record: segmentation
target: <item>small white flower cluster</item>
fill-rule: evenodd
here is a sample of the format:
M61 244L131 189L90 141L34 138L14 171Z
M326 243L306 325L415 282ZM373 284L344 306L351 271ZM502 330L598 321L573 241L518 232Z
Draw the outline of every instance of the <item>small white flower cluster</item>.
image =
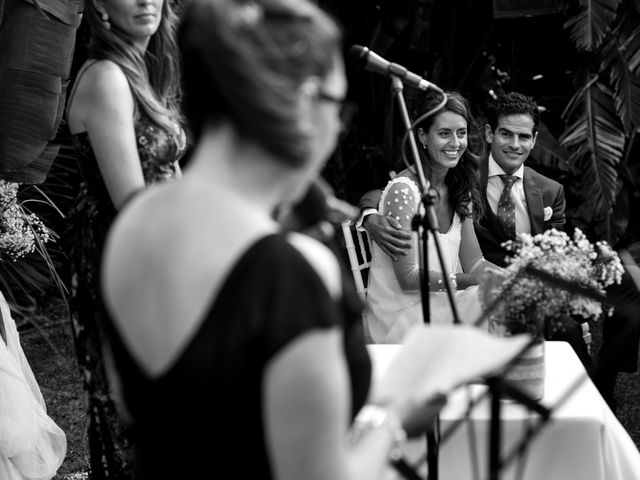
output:
M0 255L9 257L13 262L35 250L38 238L43 244L49 242L52 237L49 230L35 213L27 213L17 200L18 184L0 180Z
M562 315L580 316L586 320L597 320L603 312L603 305L596 300L581 296L527 275L520 275L522 268L529 266L544 271L558 278L576 283L604 295L606 287L614 283L620 283L623 272L622 264L616 252L603 240L592 245L581 230L576 228L572 239L564 232L553 229L537 235L520 234L517 240L507 242L504 246L515 254L506 269L502 288L509 285L503 306L496 310L495 316L499 315L501 321L512 333L525 332L535 333L537 326L527 324L537 321L542 317L551 319Z

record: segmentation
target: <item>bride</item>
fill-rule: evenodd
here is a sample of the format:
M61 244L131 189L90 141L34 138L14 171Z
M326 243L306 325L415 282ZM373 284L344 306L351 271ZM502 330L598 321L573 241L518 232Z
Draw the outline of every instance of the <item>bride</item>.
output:
M422 165L426 177L436 192L435 210L439 226L438 241L442 249L445 265L443 273L432 234L428 236L427 253L430 323L453 323L453 316L446 291L444 275L448 274L455 291L455 300L460 319L463 323L473 323L480 317L481 311L477 289L480 276L487 269L499 268L483 258L474 230L474 221L484 210L477 178L482 145L477 127L466 100L457 92L447 92L446 104L442 105L443 98L441 94L429 91L418 102L417 115L425 116L424 120L418 122L415 133L419 142ZM375 343L401 343L403 337L410 327L423 322L417 234L412 234L412 247L407 254L394 260L377 243L373 243L368 283L365 331ZM400 173L387 184L376 208L380 215L391 217L403 230L410 231L413 217L422 208L420 183L413 166Z
M55 475L66 454L66 435L47 414L43 397L20 344L17 328L4 297L0 291L0 327L0 362L0 480L49 480Z

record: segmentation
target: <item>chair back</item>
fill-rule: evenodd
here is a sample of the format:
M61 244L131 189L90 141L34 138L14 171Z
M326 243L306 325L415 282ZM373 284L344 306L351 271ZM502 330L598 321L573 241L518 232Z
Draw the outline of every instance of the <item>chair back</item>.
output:
M348 256L350 268L352 273L357 292L363 302L365 301L368 275L368 271L370 264L370 240L366 231L357 231L351 221L341 223L342 231ZM353 232L355 232L355 242Z
M581 326L583 337L583 339L587 348L587 350L589 354L591 353L591 349L592 337L590 330L590 326L588 322L584 322L580 324L582 325Z

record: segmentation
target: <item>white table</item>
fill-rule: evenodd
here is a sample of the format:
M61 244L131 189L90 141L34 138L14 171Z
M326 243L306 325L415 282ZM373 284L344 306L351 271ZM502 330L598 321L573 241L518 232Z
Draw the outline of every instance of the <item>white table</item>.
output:
M545 395L541 403L552 410L551 418L532 440L525 454L502 470L500 480L627 480L640 479L640 454L632 440L604 401L591 380L585 379L565 402L556 408L558 401L575 381L585 375L585 369L567 342L546 342L546 362ZM488 478L488 464L490 413L490 401L488 395L475 406L470 416L454 430L452 435L439 445L439 479L444 480L480 480ZM513 403L501 403L502 452L512 451L521 442L527 426L536 424L540 417L521 405ZM465 417L469 396L477 397L487 390L484 385L470 385L452 392L440 416L441 432L445 433L454 422ZM374 379L381 375L401 346L397 345L368 345L374 371ZM409 443L405 457L412 461L424 455L426 442L423 438ZM474 469L474 446L478 465Z

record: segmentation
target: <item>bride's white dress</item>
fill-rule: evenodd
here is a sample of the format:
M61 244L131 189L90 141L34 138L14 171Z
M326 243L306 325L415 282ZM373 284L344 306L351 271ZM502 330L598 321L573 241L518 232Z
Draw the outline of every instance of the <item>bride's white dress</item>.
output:
M368 280L366 306L364 319L365 335L375 343L401 343L404 336L411 327L424 322L423 310L420 291L407 291L402 289L394 273L393 260L373 241L371 250L372 254ZM411 207L420 197L417 185L411 180L405 177L395 177L386 187L381 198L378 211L384 215L390 210L407 217L403 221L408 221L416 212ZM447 233L437 233L446 266L447 272L462 272L459 256L462 223L457 212ZM473 324L481 315L481 305L479 300L477 285L455 292L456 305L461 323ZM453 324L453 315L447 293L443 292L429 292L430 324ZM433 236L428 234L427 261L428 269L434 271L442 271ZM405 207L391 204L397 200Z
M0 292L0 310L6 333L6 343L0 336L0 480L49 480L55 475L66 454L66 435L47 414L45 403L37 383L20 344L17 328L4 297Z

